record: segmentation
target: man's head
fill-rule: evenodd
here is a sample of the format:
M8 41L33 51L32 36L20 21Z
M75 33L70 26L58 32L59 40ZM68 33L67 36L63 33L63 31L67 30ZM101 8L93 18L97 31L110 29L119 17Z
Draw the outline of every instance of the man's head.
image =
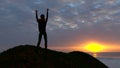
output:
M42 13L40 17L42 18L45 18L45 15L43 14Z

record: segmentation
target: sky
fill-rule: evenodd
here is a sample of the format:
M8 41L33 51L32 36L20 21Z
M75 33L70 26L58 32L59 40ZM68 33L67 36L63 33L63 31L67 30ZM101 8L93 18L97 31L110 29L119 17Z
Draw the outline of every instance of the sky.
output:
M0 0L0 51L7 50L5 49L11 48L15 46L28 44L35 45L37 44L38 34L38 29L36 20L35 15L35 10L38 10L39 14L46 14L46 9L49 8L49 17L47 26L48 42L48 48L56 50L67 51L71 51L76 50L85 51L85 50L81 48L84 47L86 43L92 42L96 42L106 47L107 48L102 51L110 51L108 52L115 51L120 51L120 25L120 0ZM43 46L44 41L42 41L42 47L45 47Z

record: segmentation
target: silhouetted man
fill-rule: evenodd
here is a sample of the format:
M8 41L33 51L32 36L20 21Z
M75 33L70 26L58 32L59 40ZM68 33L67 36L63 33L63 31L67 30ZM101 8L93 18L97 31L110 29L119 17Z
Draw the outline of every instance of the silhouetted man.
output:
M47 39L46 26L48 19L48 13L49 9L47 9L46 17L46 19L44 14L39 15L41 16L40 17L39 19L38 17L37 11L38 12L36 9L35 13L36 11L36 19L38 23L39 34L37 46L38 48L41 42L42 34L44 36L45 48L46 50L47 48Z

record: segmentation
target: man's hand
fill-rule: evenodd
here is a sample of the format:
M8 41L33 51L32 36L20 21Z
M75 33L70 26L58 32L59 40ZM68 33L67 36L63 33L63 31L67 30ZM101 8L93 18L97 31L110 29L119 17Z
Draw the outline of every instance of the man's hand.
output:
M36 18L37 22L38 21L38 17L37 10L35 10Z
M37 10L34 11L37 13Z
M47 7L46 19L46 23L48 20L48 13L49 9Z
M48 7L47 9L47 13L49 11Z

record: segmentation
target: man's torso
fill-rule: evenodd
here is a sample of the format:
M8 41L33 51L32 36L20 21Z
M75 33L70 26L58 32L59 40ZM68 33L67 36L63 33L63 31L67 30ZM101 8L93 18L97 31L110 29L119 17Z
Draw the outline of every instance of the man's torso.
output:
M41 32L45 32L46 30L46 23L45 19L39 19L38 22L39 31Z

